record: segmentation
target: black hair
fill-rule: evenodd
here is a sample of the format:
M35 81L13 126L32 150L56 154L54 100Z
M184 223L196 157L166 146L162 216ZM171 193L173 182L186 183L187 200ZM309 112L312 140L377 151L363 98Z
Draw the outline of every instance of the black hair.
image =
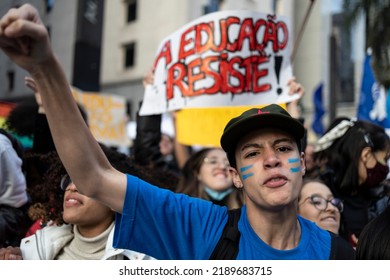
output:
M332 182L326 182L327 185L334 187L334 189L341 191L341 193L349 195L358 191L359 184L358 165L362 150L366 147L371 147L373 152L381 151L390 149L390 139L386 132L382 127L366 121L355 121L353 126L349 128L343 136L335 140L331 146L325 150L314 153L314 159L318 162L324 162L333 171Z
M390 260L390 206L388 206L381 214L369 222L363 229L359 237L356 249L356 259L361 260Z

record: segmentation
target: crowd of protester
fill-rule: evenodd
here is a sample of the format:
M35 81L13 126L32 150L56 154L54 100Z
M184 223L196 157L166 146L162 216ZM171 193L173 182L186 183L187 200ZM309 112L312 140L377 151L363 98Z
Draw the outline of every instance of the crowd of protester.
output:
M337 118L316 142L307 143L307 131L299 109L299 99L287 104L285 109L275 104L248 110L228 122L221 137L221 146L196 148L183 145L173 137L161 133L161 115L137 116L137 129L130 155L124 154L114 148L95 141L88 128L88 116L83 107L75 102L65 88L69 88L51 49L46 30L39 20L39 16L32 6L25 5L0 19L0 48L14 61L32 74L25 79L26 86L33 90L35 98L14 108L0 133L0 259L210 259L216 248L222 247L238 259L390 259L388 229L390 225L389 215L388 161L390 157L390 139L383 128L369 122L347 118ZM289 81L290 93L304 94L302 86L293 79ZM28 45L29 53L15 46L18 32L35 40L19 41L18 46ZM234 249L221 242L226 233L237 238ZM51 71L44 77L36 73L41 69L30 69L33 64L49 67ZM18 27L12 32L6 29L22 20L28 28ZM235 214L238 220L232 230L227 227ZM144 82L149 84L152 78L149 73ZM28 144L20 142L23 136L29 139ZM45 81L57 81L55 86ZM65 100L60 106L58 99Z

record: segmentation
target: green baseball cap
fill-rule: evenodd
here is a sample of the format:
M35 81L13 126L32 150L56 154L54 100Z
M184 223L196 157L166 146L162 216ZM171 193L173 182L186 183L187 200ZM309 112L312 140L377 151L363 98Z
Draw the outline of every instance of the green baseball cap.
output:
M285 110L280 106L276 104L271 104L262 108L253 108L244 112L239 116L232 119L226 125L220 141L222 147L227 154L229 160L231 165L235 167L235 149L239 140L248 133L260 128L276 128L291 134L295 139L300 149L301 145L301 141L305 134L305 130L300 121L294 118Z

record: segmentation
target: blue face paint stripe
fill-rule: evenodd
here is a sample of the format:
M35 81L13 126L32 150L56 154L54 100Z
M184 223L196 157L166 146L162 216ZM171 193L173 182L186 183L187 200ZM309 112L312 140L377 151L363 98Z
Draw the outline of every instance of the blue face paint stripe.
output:
M243 174L242 176L243 180L245 180L250 177L254 175L253 173L249 173L247 174Z
M300 161L300 159L298 158L290 158L292 159L288 159L288 163L296 163Z
M294 172L299 172L301 169L300 165L299 167L291 168L290 167L290 171L296 173Z
M244 172L253 167L253 165L247 165L249 166L245 166L241 168L240 167L240 172Z

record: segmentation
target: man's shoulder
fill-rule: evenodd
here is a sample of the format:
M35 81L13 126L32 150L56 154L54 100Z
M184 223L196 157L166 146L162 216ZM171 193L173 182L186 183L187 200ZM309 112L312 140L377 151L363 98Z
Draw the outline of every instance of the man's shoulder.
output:
M325 246L329 246L331 239L331 237L329 232L323 229L318 226L313 222L298 215L298 219L300 223L301 226L302 236L307 239L312 241L313 243L313 239L316 240L321 243Z

